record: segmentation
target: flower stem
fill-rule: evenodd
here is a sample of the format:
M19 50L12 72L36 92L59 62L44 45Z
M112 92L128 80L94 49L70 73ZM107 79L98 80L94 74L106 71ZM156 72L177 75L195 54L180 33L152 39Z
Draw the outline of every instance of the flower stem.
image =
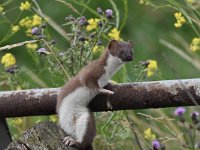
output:
M58 63L62 69L64 73L65 73L68 78L69 80L70 78L70 77L66 70L65 70L63 66L59 60L56 56L55 54L48 44L43 38L42 40L44 43L48 48Z

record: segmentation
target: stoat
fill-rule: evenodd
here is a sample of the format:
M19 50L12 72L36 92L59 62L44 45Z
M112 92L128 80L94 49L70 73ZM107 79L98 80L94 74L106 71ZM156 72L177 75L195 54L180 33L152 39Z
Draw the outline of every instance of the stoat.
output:
M66 132L68 136L63 139L64 145L74 146L80 149L83 149L91 145L95 136L96 132L95 120L93 114L88 107L89 102L98 94L101 93L110 94L114 94L114 92L103 88L108 82L108 81L121 66L125 63L133 60L133 45L132 41L124 42L120 42L115 40L111 40L108 45L101 57L98 59L93 61L84 67L82 69L78 74L67 82L61 90L58 96L57 107L57 111L59 118L59 122L62 129Z

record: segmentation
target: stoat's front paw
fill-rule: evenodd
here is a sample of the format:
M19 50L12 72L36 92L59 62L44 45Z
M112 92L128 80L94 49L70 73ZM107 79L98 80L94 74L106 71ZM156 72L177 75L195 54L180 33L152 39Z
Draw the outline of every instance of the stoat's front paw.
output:
M115 92L105 89L100 89L100 92L106 94L113 95L114 93Z
M112 95L115 93L112 91L108 90L104 93Z
M112 85L117 83L117 82L112 80L108 80L107 86L108 85Z
M67 136L63 138L63 143L68 146L71 146L78 147L78 142L70 137L71 136Z

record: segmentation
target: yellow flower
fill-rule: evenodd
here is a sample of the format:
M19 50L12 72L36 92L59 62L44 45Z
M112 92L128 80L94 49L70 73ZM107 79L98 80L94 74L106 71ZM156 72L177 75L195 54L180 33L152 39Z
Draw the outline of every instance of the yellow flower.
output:
M3 6L0 5L0 15L2 13L4 9Z
M152 141L156 139L156 135L152 133L152 132L151 128L147 128L144 132L144 138L148 140Z
M144 4L144 0L139 0L139 4Z
M149 63L147 69L147 75L148 77L153 76L157 69L158 69L157 62L156 60L148 60Z
M183 17L181 12L176 12L174 15L177 21L174 25L176 28L180 28L186 21L184 17L184 15Z
M19 84L16 88L17 91L22 90L22 88Z
M26 48L32 50L36 50L38 47L39 46L35 43L28 43L27 45L26 43Z
M42 18L40 16L36 15L34 15L33 18L32 22L32 26L37 26L42 24Z
M114 80L109 80L109 83L113 84L117 84L118 82Z
M32 19L31 21L30 17L26 17L22 19L19 23L20 26L22 27L31 28L32 26Z
M21 27L25 27L29 29L30 29L34 26L37 26L42 24L42 18L39 16L38 15L34 15L32 18L32 20L30 17L26 17L22 19L19 23L19 24Z
M21 118L15 118L14 122L15 122L16 125L21 125L23 121Z
M149 1L147 0L139 0L139 4L143 4L148 5L149 3Z
M109 34L108 35L111 39L120 40L120 31L117 30L117 28L113 28Z
M50 117L50 121L55 122L59 121L58 120L58 117L55 115L51 115Z
M187 3L192 4L194 1L195 0L187 0Z
M19 31L20 29L19 25L15 25L14 27L13 25L11 29L12 33L15 33Z
M30 9L31 5L28 1L24 2L23 4L23 2L20 4L20 8L18 8L22 11Z
M93 53L95 54L102 51L104 48L105 47L101 46L95 45L93 49L92 50Z
M94 46L92 51L94 52L92 53L97 53L98 51L98 46L96 45Z
M25 32L27 36L33 37L32 36L32 32L31 28L28 28Z
M193 38L192 43L191 41L190 49L195 52L196 51L200 50L200 38Z
M93 30L93 29L97 28L98 23L100 19L94 18L96 19L92 18L88 20L89 25L87 25L86 30L89 31Z
M14 55L11 54L11 53L7 53L2 57L1 61L2 65L3 63L5 67L9 67L16 64L16 60L14 56Z

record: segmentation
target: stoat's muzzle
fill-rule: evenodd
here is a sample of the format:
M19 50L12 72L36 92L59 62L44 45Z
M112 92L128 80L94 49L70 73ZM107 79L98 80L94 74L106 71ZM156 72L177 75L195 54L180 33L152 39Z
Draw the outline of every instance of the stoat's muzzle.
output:
M128 57L127 55L126 61L132 61L133 60L133 56L129 55Z
M133 54L132 49L124 49L126 50L121 51L119 56L121 60L125 62L129 62L133 60Z

